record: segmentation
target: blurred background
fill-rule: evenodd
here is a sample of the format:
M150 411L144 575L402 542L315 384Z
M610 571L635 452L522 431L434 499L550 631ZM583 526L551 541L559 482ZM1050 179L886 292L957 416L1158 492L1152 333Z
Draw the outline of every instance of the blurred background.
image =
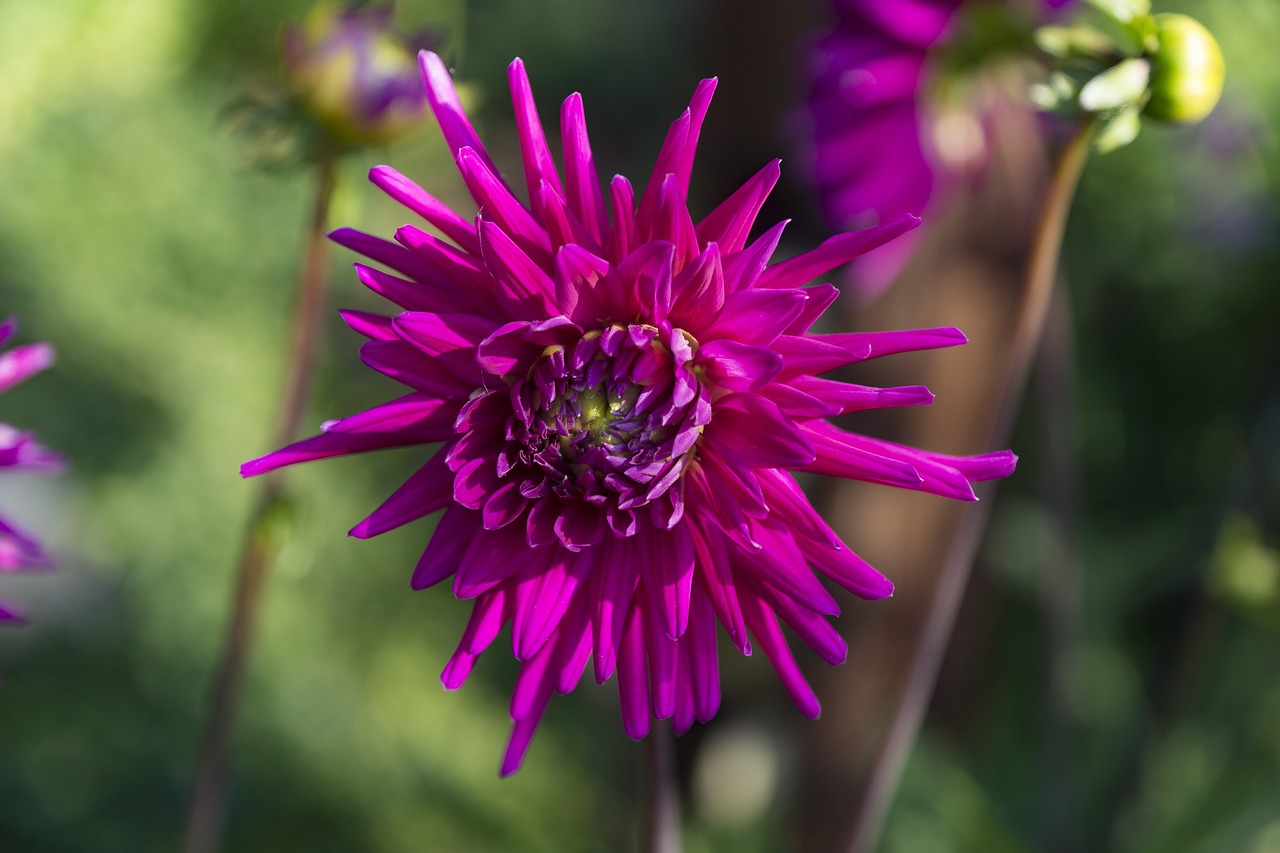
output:
M1133 146L1090 162L1065 241L1067 360L1037 376L1013 444L1023 462L1001 491L938 692L887 825L884 851L1280 851L1280 242L1276 241L1280 182L1280 2L1157 2L1201 18L1221 41L1229 65L1227 92L1216 114L1194 130L1147 128ZM0 0L0 313L22 318L20 341L49 340L59 352L58 366L0 399L0 415L69 457L61 478L0 480L0 510L40 536L58 558L57 573L0 576L0 596L25 608L30 625L0 631L0 851L169 851L177 847L212 673L228 613L235 557L253 496L237 465L268 450L311 189L305 169L263 169L224 118L237 97L277 80L280 25L307 10L301 0ZM497 779L515 665L499 642L461 692L446 695L437 680L469 613L441 588L411 594L408 579L432 520L362 543L343 535L425 458L413 449L301 467L290 475L296 500L292 538L270 579L235 739L228 851L635 850L642 751L621 733L613 683L554 700L520 774ZM716 0L607 4L578 0L399 0L402 29L436 29L495 159L514 170L518 156L504 77L508 60L523 56L549 128L560 99L581 90L601 172L646 176L663 135L701 76L721 77L695 173L693 211L704 212L775 155L783 157L783 180L762 221L793 217L783 252L796 252L827 237L801 155L806 46L828 21L825 4ZM857 769L875 749L903 662L874 671L914 644L912 614L931 584L889 540L854 535L876 512L821 494L851 542L900 586L893 600L846 607L854 660L837 670L798 650L831 701L816 727L793 709L765 662L723 654L726 699L719 718L680 741L689 851L819 849L851 810ZM363 180L369 166L388 161L437 194L470 209L439 137L429 128L396 146L349 157L342 165L332 221L387 235L409 217ZM387 399L395 387L358 364L358 340L332 312L309 427ZM886 305L847 314L849 324L964 326L978 354L1007 330L972 314L973 299L936 297L917 308L907 286ZM904 360L899 382L927 381L938 396L931 446L954 453L984 451L945 426L980 380L981 360L921 379ZM334 251L332 306L384 310L356 281L344 250ZM909 281L942 281L957 271L942 236L908 270ZM817 752L850 756L844 771L822 768ZM899 422L867 420L865 429L892 435Z

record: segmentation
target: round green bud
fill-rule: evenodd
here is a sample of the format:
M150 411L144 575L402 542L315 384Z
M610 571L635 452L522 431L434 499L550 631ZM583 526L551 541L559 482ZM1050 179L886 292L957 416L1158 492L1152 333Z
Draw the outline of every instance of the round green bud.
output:
M1191 124L1203 120L1215 107L1222 93L1225 73L1225 62L1217 40L1201 23L1187 16L1173 13L1155 15L1159 47L1153 57L1150 85L1151 97L1143 112L1158 120Z

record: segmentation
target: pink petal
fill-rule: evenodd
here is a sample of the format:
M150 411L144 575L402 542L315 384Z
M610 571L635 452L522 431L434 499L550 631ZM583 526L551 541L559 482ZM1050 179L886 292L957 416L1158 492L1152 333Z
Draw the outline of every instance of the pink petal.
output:
M751 649L737 595L735 582L729 560L725 540L721 531L713 527L692 526L691 531L700 570L697 575L714 610L735 648L744 655L750 656Z
M35 343L17 347L0 354L0 392L6 391L33 375L51 366L55 360L55 351L50 345L43 343Z
M508 67L508 78L529 194L532 198L544 180L558 193L563 194L553 158L550 152L532 93L531 87L523 61L517 57Z
M370 169L369 176L371 181L393 199L416 213L440 231L464 250L474 255L479 255L479 243L473 224L460 216L445 204L429 194L425 190L390 166L382 165Z
M737 254L725 257L725 287L727 294L758 286L757 281L761 276L774 252L789 220L784 220L767 231L749 246Z
M623 728L628 737L638 740L648 734L651 724L649 677L646 662L646 650L644 633L644 619L639 602L633 602L627 616L617 659L618 687Z
M779 410L776 404L757 394L731 394L716 402L714 418L704 431L702 446L704 454L732 458L748 468L798 468L814 462L815 452L813 445L798 427Z
M412 589L421 590L434 585L455 573L468 546L480 528L480 515L454 504L448 508L438 522L427 547L416 565L411 582Z
M451 154L457 158L462 149L471 148L496 174L496 170L469 120L453 85L450 73L439 56L429 51L422 51L419 55L419 65L427 92L428 100Z
M527 254L540 264L550 264L550 245L546 232L527 209L520 203L502 181L495 170L470 148L464 148L458 153L459 167L465 183L478 206L483 220L494 223Z
M349 535L362 539L371 538L401 526L438 510L447 508L451 504L453 496L453 477L444 464L444 452L438 452L416 472L374 511L350 531Z
M340 310L339 314L351 329L364 337L375 340L395 340L397 336L392 326L391 318L367 312L351 310Z
M241 477L257 476L289 465L321 459L442 440L444 436L427 440L417 434L351 433L323 433L242 464L240 470Z
M820 716L821 707L816 696L801 672L782 633L773 612L758 595L746 594L741 597L743 612L749 627L777 672L782 683L793 701L805 716L816 719Z
M671 310L671 320L682 328L702 328L714 322L725 302L725 284L720 249L715 243L709 243L704 251L682 269L672 282L673 304Z
M775 159L717 207L697 227L697 235L702 244L719 243L726 254L734 254L745 246L751 229L765 201L780 177L780 160Z
M461 599L474 598L520 571L542 571L550 559L546 549L529 550L525 544L523 532L513 525L492 531L477 529L457 568L454 584L454 595Z
M704 368L706 380L713 385L730 391L745 392L755 391L773 381L781 371L784 359L771 350L731 340L722 339L707 343L700 348L695 363Z
M597 683L604 683L613 673L627 617L640 576L632 545L608 538L599 548L591 582L591 597L595 604L595 612L592 622L594 646L594 672ZM648 703L646 690L645 708Z
M567 203L594 238L598 244L604 245L608 239L610 230L604 201L594 163L587 131L581 96L577 92L564 101L561 113L561 125L565 170Z
M836 549L805 537L795 541L807 560L820 572L852 593L864 599L877 600L885 598L893 593L893 585L890 581L842 543Z
M839 266L852 260L918 226L920 218L907 214L885 224L839 235L825 241L815 249L774 265L761 275L756 286L771 288L792 288L799 287Z
M773 342L800 314L807 299L805 292L800 290L767 290L749 289L731 293L726 299L715 325L703 336L707 339L729 338L743 343L764 346Z

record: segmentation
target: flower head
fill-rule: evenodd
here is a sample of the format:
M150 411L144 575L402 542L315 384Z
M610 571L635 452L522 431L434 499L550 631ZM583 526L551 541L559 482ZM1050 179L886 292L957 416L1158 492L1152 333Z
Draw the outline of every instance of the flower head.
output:
M35 441L31 434L0 423L0 468L48 472L60 470L62 463L58 456ZM0 572L50 568L52 563L36 541L4 520L0 518ZM47 344L37 343L17 347L0 354L0 394L51 365L54 359L53 349ZM0 601L0 622L22 621L19 612ZM11 319L0 324L0 344L16 333L17 323Z
M812 141L810 155L812 175L826 219L842 228L887 221L904 214L919 214L965 170L981 164L985 148L983 123L962 107L946 109L929 96L938 53L946 49L956 33L956 24L964 7L979 5L961 0L832 0L837 24L815 43L810 60ZM863 296L874 296L890 284L910 256L917 235L910 235L854 266L854 284ZM1072 0L1042 0L1041 5L1051 10L1064 6Z
M387 166L372 169L373 182L448 238L406 224L391 242L346 229L333 238L394 272L357 264L360 280L404 310L395 317L345 311L346 322L370 340L360 350L365 364L413 389L401 398L324 426L321 434L243 465L245 476L308 460L407 445L442 445L390 498L350 532L363 539L444 509L411 582L418 590L452 577L456 596L475 600L471 620L441 679L449 690L462 686L477 658L510 622L513 653L523 662L510 708L515 727L501 772L516 771L550 696L573 690L589 663L598 683L617 673L624 730L639 739L655 719L672 718L681 732L718 709L717 620L742 654L761 647L802 712L816 716L819 707L780 630L783 622L831 663L843 661L846 646L828 620L839 607L814 570L865 599L888 596L892 584L849 550L809 505L791 470L848 477L972 500L971 482L1007 475L1016 461L1010 452L952 458L845 432L826 419L848 412L932 401L924 387L875 388L820 378L821 374L870 358L964 342L956 329L816 335L809 328L838 295L833 286L805 284L915 226L914 217L835 237L795 259L769 264L785 222L749 239L756 217L779 174L776 160L696 224L686 204L697 140L716 82L704 80L671 128L638 201L628 180L617 175L603 192L594 167L580 95L569 96L561 110L564 174L557 172L520 59L508 69L530 204L503 181L461 107L446 68L434 54L420 57L429 100L480 216L472 223Z
M326 1L316 5L301 24L287 25L284 34L284 70L287 81L306 109L340 145L365 145L389 142L417 126L427 115L425 95L419 82L413 49L392 29L392 5L376 7L349 6L342 8Z

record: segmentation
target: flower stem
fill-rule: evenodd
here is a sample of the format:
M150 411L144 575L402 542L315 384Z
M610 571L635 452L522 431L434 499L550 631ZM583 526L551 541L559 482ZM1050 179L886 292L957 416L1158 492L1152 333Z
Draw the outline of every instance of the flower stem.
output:
M183 853L212 853L220 848L226 813L226 777L228 746L235 712L267 571L276 552L275 519L284 499L283 472L276 471L264 478L241 546L235 593L223 653L212 688L197 770L190 800L182 847ZM299 280L292 341L287 363L283 394L274 429L274 447L293 441L307 406L316 366L325 299L328 246L325 232L335 181L335 160L331 152L321 151L316 158L316 188Z
M648 853L679 853L682 849L680 796L677 775L675 741L668 721L658 721L646 740L647 823L644 850Z
M979 494L987 500L965 513L953 532L937 588L923 626L908 681L891 724L868 775L855 814L848 850L852 853L870 853L877 843L888 811L927 709L989 514L994 487L985 483ZM1091 147L1096 124L1087 119L1060 152L1044 196L1028 258L1023 296L1008 355L1009 368L998 405L990 422L988 448L1003 446L1009 436L1034 355L1037 350L1056 281L1063 233L1079 179Z

